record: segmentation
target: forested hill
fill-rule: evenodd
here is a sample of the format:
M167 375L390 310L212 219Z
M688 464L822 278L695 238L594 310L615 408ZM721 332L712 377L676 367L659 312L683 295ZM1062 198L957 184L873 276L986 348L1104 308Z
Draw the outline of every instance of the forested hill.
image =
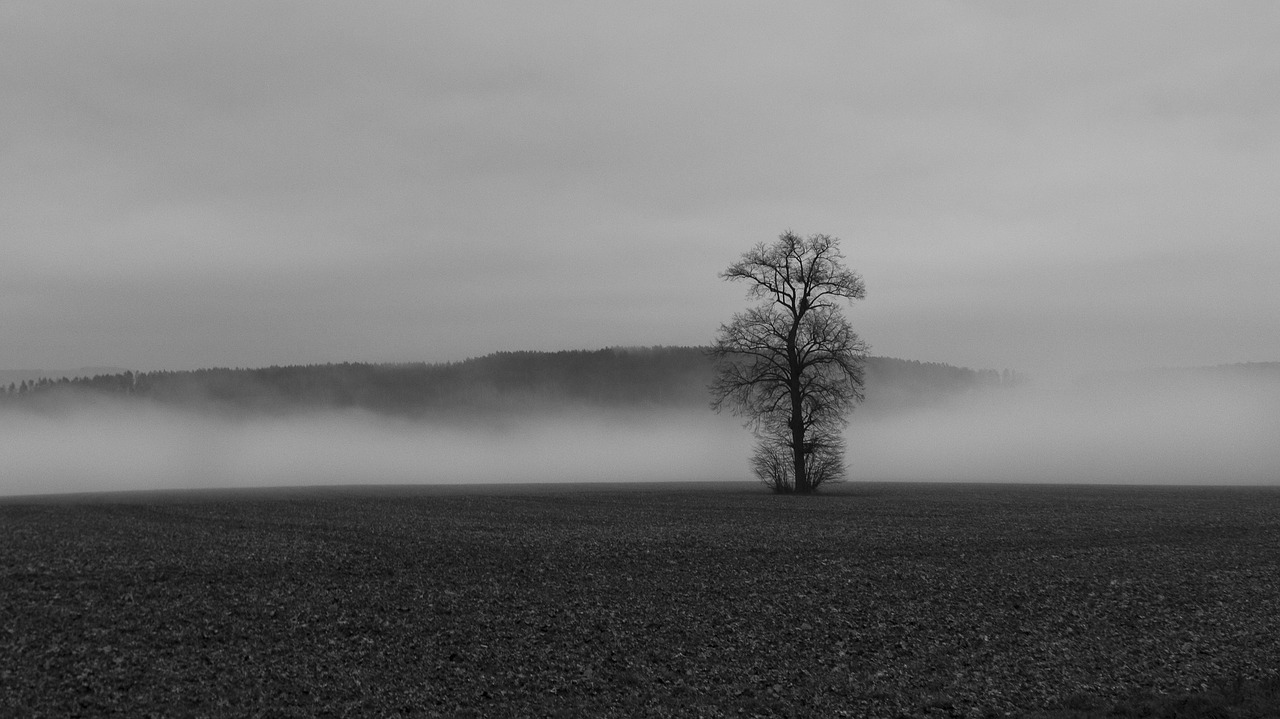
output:
M55 403L69 399L110 395L147 400L190 408L261 412L286 412L338 408L352 408L405 416L443 416L530 411L586 406L646 409L707 407L714 365L703 347L653 347L551 352L502 352L454 363L371 364L363 363L281 366L253 369L204 369L191 371L127 372L55 380L49 378L3 387L3 398L12 403ZM1015 374L872 356L867 362L865 411L891 411L898 408L936 404L962 394L1015 384L1019 379Z

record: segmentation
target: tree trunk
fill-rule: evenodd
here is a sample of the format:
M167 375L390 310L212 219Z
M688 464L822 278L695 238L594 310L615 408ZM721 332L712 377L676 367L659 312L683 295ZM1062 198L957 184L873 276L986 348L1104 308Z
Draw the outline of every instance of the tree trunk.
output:
M790 372L789 383L789 392L791 403L790 425L793 460L793 491L798 494L806 494L811 491L807 475L805 457L805 430L803 420L803 411L801 385L801 368L796 344L798 332L804 307L801 313L796 313L787 338L787 353Z
M809 485L805 457L805 431L798 411L793 417L791 429L792 438L794 469L794 491L798 494L808 494L813 490Z
M791 442L793 454L794 491L798 494L807 494L812 490L807 473L805 450L806 444L805 429L803 419L801 393L797 383L791 389L791 415L790 420Z

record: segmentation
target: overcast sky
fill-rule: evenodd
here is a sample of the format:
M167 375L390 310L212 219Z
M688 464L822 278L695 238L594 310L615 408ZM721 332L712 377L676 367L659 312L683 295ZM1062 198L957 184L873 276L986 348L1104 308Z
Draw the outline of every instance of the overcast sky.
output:
M528 3L396 3L112 1L99 3L14 0L0 5L0 369L111 365L143 370L350 361L449 361L501 350L710 343L718 325L747 304L741 287L716 278L742 252L787 230L836 235L869 291L849 315L876 355L1037 372L1280 360L1280 3L1236 2Z

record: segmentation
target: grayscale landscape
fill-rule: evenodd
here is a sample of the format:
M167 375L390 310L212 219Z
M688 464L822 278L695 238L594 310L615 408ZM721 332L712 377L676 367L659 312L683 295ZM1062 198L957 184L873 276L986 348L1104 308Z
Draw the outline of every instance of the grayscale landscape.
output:
M0 3L0 715L19 717L972 717L1261 719L1280 715L1280 203L1280 6L1262 1L1168 2L553 3L111 2Z

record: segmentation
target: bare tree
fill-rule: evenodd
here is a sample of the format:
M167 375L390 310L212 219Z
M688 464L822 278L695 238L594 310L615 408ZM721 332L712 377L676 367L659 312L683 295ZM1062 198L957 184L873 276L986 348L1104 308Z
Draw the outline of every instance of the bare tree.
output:
M838 239L823 234L802 238L789 231L771 245L758 244L720 275L728 281L747 281L749 298L763 300L760 305L735 315L730 323L720 327L712 353L718 362L717 376L711 387L715 410L727 409L747 419L759 442L751 465L762 481L777 492L809 493L822 484L841 480L844 471L842 430L854 405L863 399L863 364L867 349L840 310L839 301L864 298L866 292L861 277L844 266Z

